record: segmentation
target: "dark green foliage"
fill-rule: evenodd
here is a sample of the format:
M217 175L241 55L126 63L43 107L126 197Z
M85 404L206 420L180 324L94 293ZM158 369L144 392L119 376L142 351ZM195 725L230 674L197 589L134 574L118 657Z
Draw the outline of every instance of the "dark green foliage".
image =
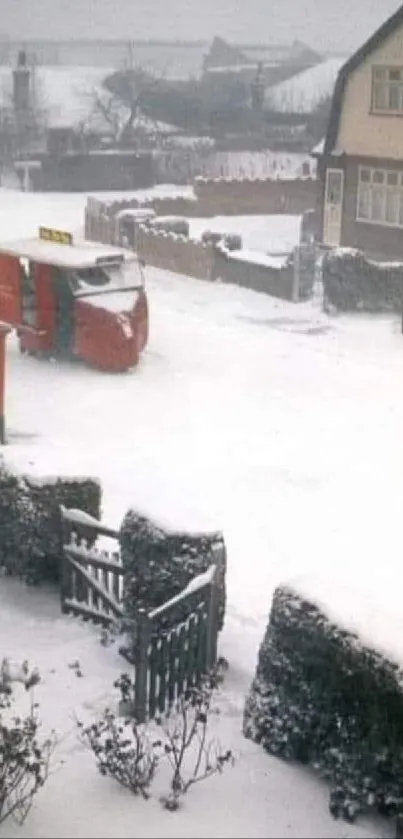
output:
M0 566L10 575L25 577L28 567L35 562L36 522L36 513L29 489L24 479L11 474L0 461Z
M90 478L76 478L72 477L34 483L28 477L26 480L36 512L35 566L33 570L33 582L50 581L59 581L60 531L60 524L59 509L60 505L81 510L100 520L101 508L101 488L99 482Z
M120 544L122 560L125 571L124 594L124 604L127 617L134 618L139 608L153 609L159 606L182 591L193 577L207 570L212 561L212 546L223 545L223 536L219 533L209 533L196 535L185 533L174 533L164 530L154 522L133 510L129 510L122 523L120 534ZM219 629L223 627L225 610L225 568L220 583ZM183 617L178 611L178 615L170 613L170 621Z
M244 735L260 743L273 755L311 765L331 783L330 808L332 814L352 821L358 812L374 806L384 814L395 814L403 810L403 690L401 669L374 650L364 647L357 637L334 624L313 604L289 587L279 587L275 592L268 627L259 652L258 665L244 711Z
M38 482L11 474L4 464L0 463L0 565L8 574L20 577L29 583L54 582L58 581L60 545L59 505L83 510L96 518L100 517L101 491L99 483L93 479L67 478Z
M332 306L341 311L366 311L371 312L394 311L400 312L402 305L403 264L397 263L377 263L366 258L361 251L349 249L336 249L325 254L322 265L325 306Z

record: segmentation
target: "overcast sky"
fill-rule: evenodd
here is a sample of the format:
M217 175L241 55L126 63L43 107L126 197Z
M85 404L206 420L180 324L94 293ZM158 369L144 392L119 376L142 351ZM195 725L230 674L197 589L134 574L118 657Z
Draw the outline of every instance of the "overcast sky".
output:
M349 51L358 46L387 17L402 4L394 0L0 0L0 35L12 38L54 38L89 37L145 39L211 39L215 34L237 42L288 43L295 39L304 40L319 49Z

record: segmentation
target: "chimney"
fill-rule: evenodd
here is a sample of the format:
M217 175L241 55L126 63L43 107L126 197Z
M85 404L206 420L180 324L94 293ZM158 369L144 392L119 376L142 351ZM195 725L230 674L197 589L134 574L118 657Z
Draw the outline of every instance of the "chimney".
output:
M29 111L30 105L30 70L27 64L27 56L25 50L20 50L18 55L17 66L13 72L13 100L15 111L20 114L25 114Z

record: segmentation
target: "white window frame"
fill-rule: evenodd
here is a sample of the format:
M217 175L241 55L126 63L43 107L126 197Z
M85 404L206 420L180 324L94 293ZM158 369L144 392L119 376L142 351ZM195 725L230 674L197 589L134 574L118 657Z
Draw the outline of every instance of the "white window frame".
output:
M385 227L389 227L397 229L403 229L403 171L361 165L358 169L358 178L356 200L356 222ZM372 210L373 202L372 196L373 190L378 188L384 191L383 206L383 218L374 220ZM398 195L397 210L397 218L396 222L386 220L386 214L387 204L386 197L388 193ZM361 184L369 190L369 210L368 217L364 217L359 214L361 201L360 198L360 188ZM398 181L398 185L388 185L388 176L397 176ZM375 172L379 176L383 175L383 184L377 182L374 178ZM362 171L369 173L369 180L362 179Z
M376 115L386 116L390 115L395 116L403 116L403 65L396 66L390 65L372 65L371 101L370 112ZM389 102L391 90L397 90L398 94L399 104L398 108L391 108L388 103L385 108L375 104L376 93L378 88L385 88L385 101ZM389 73L400 73L400 80L394 80L389 77ZM384 74L385 78L381 79L381 74Z

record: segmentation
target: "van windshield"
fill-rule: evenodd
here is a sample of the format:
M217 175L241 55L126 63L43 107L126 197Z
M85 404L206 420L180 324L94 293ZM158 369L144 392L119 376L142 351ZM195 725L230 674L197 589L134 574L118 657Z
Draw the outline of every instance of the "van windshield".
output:
M93 266L93 267L80 269L73 272L70 278L70 283L73 293L78 296L91 293L97 290L102 291L115 291L139 288L143 287L143 279L140 267L137 262L133 260L128 262L103 264Z

